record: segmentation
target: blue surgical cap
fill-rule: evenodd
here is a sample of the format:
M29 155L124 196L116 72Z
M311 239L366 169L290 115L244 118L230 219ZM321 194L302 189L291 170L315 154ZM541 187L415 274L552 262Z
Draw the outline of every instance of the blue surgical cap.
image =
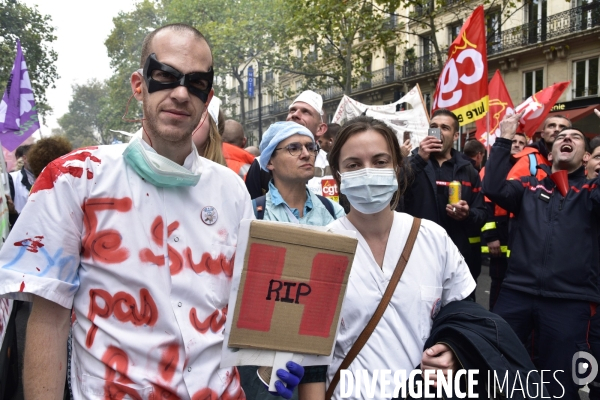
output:
M277 122L271 125L264 134L260 146L261 155L259 157L259 162L262 169L268 172L267 165L274 151L278 147L279 143L296 134L303 135L309 137L314 141L314 136L307 128L295 122L289 121L282 122Z

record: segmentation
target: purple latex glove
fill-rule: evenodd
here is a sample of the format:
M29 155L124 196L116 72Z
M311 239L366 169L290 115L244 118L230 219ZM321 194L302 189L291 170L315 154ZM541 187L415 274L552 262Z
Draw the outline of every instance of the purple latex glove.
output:
M294 390L300 382L304 374L304 368L300 365L292 361L288 361L286 364L287 370L283 369L278 369L276 373L279 379L275 384L276 392L269 392L276 396L280 396L286 399L290 399L292 397Z

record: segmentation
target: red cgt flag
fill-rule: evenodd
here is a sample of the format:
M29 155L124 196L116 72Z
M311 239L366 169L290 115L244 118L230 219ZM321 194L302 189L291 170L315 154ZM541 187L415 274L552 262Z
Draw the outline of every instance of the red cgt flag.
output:
M479 5L466 21L456 38L449 48L447 61L438 80L434 96L433 111L440 108L446 108L454 112L458 118L460 125L468 124L484 117L488 110L488 99L486 29L483 6Z
M499 123L508 111L509 114L514 114L514 107L501 75L497 69L489 84L489 135L488 137L487 119L483 118L476 121L477 130L476 135L476 139L483 143L487 147L493 145L497 137L500 137Z
M519 122L519 131L524 132L528 137L532 136L544 121L551 109L559 98L569 85L570 81L556 83L536 93L515 108L516 113L523 111L525 112Z

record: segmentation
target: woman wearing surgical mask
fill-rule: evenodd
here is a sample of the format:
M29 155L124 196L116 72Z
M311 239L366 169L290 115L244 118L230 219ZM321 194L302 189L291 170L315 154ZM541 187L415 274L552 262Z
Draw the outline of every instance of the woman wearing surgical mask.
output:
M220 164L226 166L226 162L222 152L222 142L217 125L210 114L205 110L205 115L201 120L199 126L193 135L193 141L198 151L199 155L210 160Z
M349 122L342 128L328 157L329 163L340 190L350 202L351 210L348 215L331 223L329 227L356 231L359 242L353 264L341 315L341 323L335 346L332 364L328 367L326 383L313 383L299 386L300 399L322 399L336 372L377 308L399 261L413 224L413 216L393 211L406 186L406 169L396 135L383 123L368 117L359 117ZM430 333L433 319L441 307L452 301L464 299L475 289L475 283L460 253L443 229L432 221L422 220L406 267L381 318L363 347L347 368L356 377L366 370L372 375L373 371L392 370L392 379L394 371L405 370L407 376L418 364L423 369L442 369L444 373L457 367L458 363L449 347L439 343L423 351L424 344ZM362 398L373 391L361 378L360 391L354 390L348 398ZM388 396L381 395L381 379L377 379L374 398L390 399L394 385L388 386ZM332 398L340 399L340 385L336 384Z

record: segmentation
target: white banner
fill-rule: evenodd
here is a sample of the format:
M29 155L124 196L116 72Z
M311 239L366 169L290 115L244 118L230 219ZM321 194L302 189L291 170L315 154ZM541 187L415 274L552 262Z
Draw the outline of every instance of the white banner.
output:
M413 148L419 147L420 142L427 136L429 125L429 118L418 84L399 100L393 103L385 105L365 105L349 97L344 95L339 105L333 118L332 123L337 123L342 125L347 121L361 115L366 115L382 121L394 130L401 145L406 131L410 133L411 144ZM411 109L400 111L396 111L396 105L406 103L410 105Z

